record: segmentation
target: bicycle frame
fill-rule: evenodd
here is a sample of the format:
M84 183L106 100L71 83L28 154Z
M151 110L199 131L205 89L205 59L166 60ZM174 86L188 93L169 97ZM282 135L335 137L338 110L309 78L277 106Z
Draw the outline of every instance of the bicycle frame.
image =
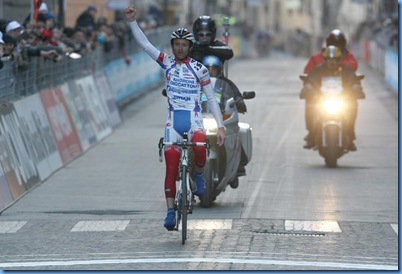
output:
M189 148L195 146L206 146L209 155L209 141L203 142L188 142L188 134L184 132L183 137L183 141L179 142L164 142L162 137L160 138L159 145L159 161L162 162L162 148L165 146L176 146L181 148L181 153L179 165L179 175L178 177L179 185L177 189L175 200L175 209L178 213L176 217L176 226L174 230L178 231L179 226L181 221L182 225L182 244L185 244L185 240L187 239L187 214L192 214L193 208L195 201L193 193L195 190L195 185L191 177L188 164L189 158Z

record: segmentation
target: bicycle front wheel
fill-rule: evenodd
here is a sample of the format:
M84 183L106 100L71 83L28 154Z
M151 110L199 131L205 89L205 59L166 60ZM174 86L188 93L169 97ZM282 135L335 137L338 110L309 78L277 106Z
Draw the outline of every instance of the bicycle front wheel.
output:
M187 193L187 183L188 177L187 168L183 166L182 177L182 184L181 200L182 204L181 202L182 228L182 244L184 245L187 238L187 208L188 204Z

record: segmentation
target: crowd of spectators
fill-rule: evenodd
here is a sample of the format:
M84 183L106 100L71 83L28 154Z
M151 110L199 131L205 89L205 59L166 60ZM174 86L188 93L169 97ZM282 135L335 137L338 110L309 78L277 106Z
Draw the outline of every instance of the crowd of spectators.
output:
M130 33L126 23L122 17L109 24L106 19L102 17L96 20L97 7L93 5L89 5L86 10L81 13L77 19L75 27L67 27L61 28L57 22L54 13L50 10L45 2L42 2L37 13L33 16L29 14L23 23L16 20L8 20L0 19L0 70L3 66L3 62L8 61L13 61L18 70L22 71L27 69L30 61L32 57L38 57L48 61L61 62L67 58L77 58L93 51L98 47L102 47L105 52L109 52L113 47L117 46L128 65L130 61L125 51L125 47L124 42Z

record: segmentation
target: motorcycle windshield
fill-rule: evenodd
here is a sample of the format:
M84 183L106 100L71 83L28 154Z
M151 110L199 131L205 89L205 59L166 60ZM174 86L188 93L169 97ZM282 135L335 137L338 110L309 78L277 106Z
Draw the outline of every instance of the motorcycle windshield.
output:
M214 92L215 97L222 111L224 110L224 106L227 100L233 97L234 97L234 92L230 85L225 81L224 80L213 77L211 77L211 82L213 86ZM210 109L209 109L207 101L208 101L206 96L204 92L203 91L201 96L202 108L202 113L210 113Z
M321 90L322 94L327 95L337 95L342 93L343 87L342 82L342 78L340 77L323 77L321 83Z

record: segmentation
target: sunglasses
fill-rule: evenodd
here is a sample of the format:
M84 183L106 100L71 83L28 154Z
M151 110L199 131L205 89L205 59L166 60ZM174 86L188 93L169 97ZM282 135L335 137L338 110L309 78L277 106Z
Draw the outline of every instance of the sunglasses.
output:
M201 37L211 37L212 35L212 33L198 33L198 36Z

